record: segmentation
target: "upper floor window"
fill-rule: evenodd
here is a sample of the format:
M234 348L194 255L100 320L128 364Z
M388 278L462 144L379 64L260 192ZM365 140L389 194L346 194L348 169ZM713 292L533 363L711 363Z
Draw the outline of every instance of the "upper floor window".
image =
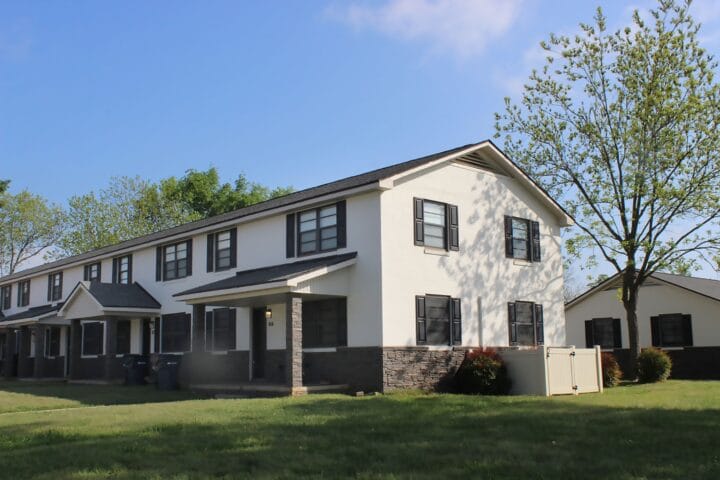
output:
M458 206L424 199L414 198L414 241L415 245L421 245L455 251L459 250L459 239Z
M331 205L322 208L301 212L298 217L298 250L300 255L304 255L337 249L337 209L335 205Z
M113 268L112 283L127 284L132 283L132 255L131 254L120 257L113 258Z
M415 296L416 318L416 344L421 345L431 345L440 346L461 344L462 340L461 305L460 299L437 295Z
M86 265L84 267L84 281L101 281L101 262L97 262L92 264Z
M593 318L595 319L585 321L586 348L591 348L597 344L603 349L622 348L621 331L621 324L619 318Z
M30 299L30 280L26 280L18 283L18 294L17 303L18 307L23 307L29 305Z
M236 267L237 235L237 231L234 227L233 229L215 233L208 234L207 239L207 270L208 272L225 270Z
M542 345L544 341L543 305L523 301L509 302L508 305L509 329L510 346L531 346Z
M63 272L57 272L48 276L48 293L47 300L51 302L57 301L61 300L62 296L62 292Z
M506 257L537 262L541 261L540 242L539 223L537 222L515 217L505 216L504 220L505 226L505 243Z
M192 241L188 240L179 243L163 246L163 276L164 280L169 280L187 277L191 275Z
M0 310L6 310L11 308L11 285L6 285L0 288Z
M657 316L651 317L651 331L652 345L658 347L678 347L693 346L693 340L691 315L677 314L664 314Z

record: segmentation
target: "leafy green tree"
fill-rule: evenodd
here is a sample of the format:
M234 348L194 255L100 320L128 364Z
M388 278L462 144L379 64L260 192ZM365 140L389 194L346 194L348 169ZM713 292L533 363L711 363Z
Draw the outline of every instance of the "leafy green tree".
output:
M17 194L3 193L0 197L0 275L8 275L13 273L25 262L41 254L48 253L48 249L55 245L61 234L64 217L62 209L58 206L49 203L43 198L24 190Z
M631 26L610 32L600 8L592 24L580 24L580 33L574 36L551 35L541 46L548 52L544 68L533 72L518 104L506 99L506 112L496 115L496 135L503 138L506 151L549 191L564 202L576 221L576 234L566 241L568 254L576 257L590 250L622 275L621 300L626 312L632 358L640 355L637 310L639 286L656 270L682 270L714 255L720 250L718 230L720 215L720 89L716 80L717 62L698 43L699 26L688 13L690 1L661 0L646 19L636 11Z

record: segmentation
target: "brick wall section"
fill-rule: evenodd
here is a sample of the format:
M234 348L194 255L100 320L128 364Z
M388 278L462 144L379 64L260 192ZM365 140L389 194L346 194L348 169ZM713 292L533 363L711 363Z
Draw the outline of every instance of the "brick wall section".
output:
M328 382L334 384L348 384L352 391L380 391L382 387L382 353L380 347L338 347L335 352L304 352L303 357L303 384L314 384Z
M292 389L302 387L302 358L303 354L302 349L302 300L299 296L291 295L287 298L286 311L286 358L285 362L286 366L286 373L285 384Z
M31 332L28 326L20 327L20 333L21 337L20 342L20 349L18 357L17 376L23 378L32 377L34 370L34 359L30 358Z
M264 378L267 382L274 383L284 384L286 380L285 370L286 354L286 350L265 350L265 376Z
M673 363L671 374L671 378L678 379L707 380L720 380L720 346L714 347L688 347L676 350L666 350ZM615 356L623 371L629 371L629 349L619 349L612 352Z
M382 352L383 376L382 391L387 392L400 389L417 389L443 391L452 389L454 382L454 375L463 359L468 347L455 347L445 350L432 350L427 347L385 347Z
M17 375L15 359L16 352L15 351L15 339L16 331L12 329L9 329L6 334L5 341L6 339L5 352L5 360L3 363L3 376L7 378L13 377Z
M249 373L249 351L230 351L225 354L215 354L208 352L195 352L183 356L179 373L180 382L184 385L193 384L227 384L247 382Z

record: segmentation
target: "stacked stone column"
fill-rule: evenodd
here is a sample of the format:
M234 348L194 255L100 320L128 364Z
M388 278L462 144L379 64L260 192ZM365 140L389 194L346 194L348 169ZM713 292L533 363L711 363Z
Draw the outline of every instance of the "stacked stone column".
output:
M286 384L290 389L291 395L300 395L304 393L302 382L303 359L302 348L302 300L300 296L291 294L287 296L286 305L286 359L285 364Z

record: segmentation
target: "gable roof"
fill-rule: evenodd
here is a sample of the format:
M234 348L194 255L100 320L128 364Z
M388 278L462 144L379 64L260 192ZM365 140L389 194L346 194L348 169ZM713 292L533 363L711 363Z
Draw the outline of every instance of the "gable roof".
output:
M695 293L713 300L720 301L720 280L718 280L659 272L655 272L647 278L644 285L653 284L664 284L674 286ZM620 287L622 280L619 272L599 284L589 289L576 297L565 304L565 309L570 308L580 303L597 292L616 288Z
M512 170L525 186L533 190L553 208L559 216L566 218L565 223L569 225L572 221L571 217L554 199L511 160L489 139L481 142L465 145L422 157L345 178L335 181L295 192L219 215L199 220L131 239L112 245L16 272L0 279L0 284L44 272L49 272L76 263L84 263L97 258L106 256L148 243L158 242L168 238L189 234L195 230L208 228L234 220L340 192L369 185L433 163L466 153L470 153L483 147L487 147L506 163L506 167Z
M61 310L68 308L74 297L84 291L88 294L103 308L123 309L121 308L136 309L159 310L161 307L160 303L139 284L135 282L131 284L103 283L96 281L87 282L85 281L77 284L66 300Z
M306 274L354 260L357 256L357 252L329 256L253 269L238 272L231 277L183 291L173 295L175 297L247 287L279 282L286 282Z

